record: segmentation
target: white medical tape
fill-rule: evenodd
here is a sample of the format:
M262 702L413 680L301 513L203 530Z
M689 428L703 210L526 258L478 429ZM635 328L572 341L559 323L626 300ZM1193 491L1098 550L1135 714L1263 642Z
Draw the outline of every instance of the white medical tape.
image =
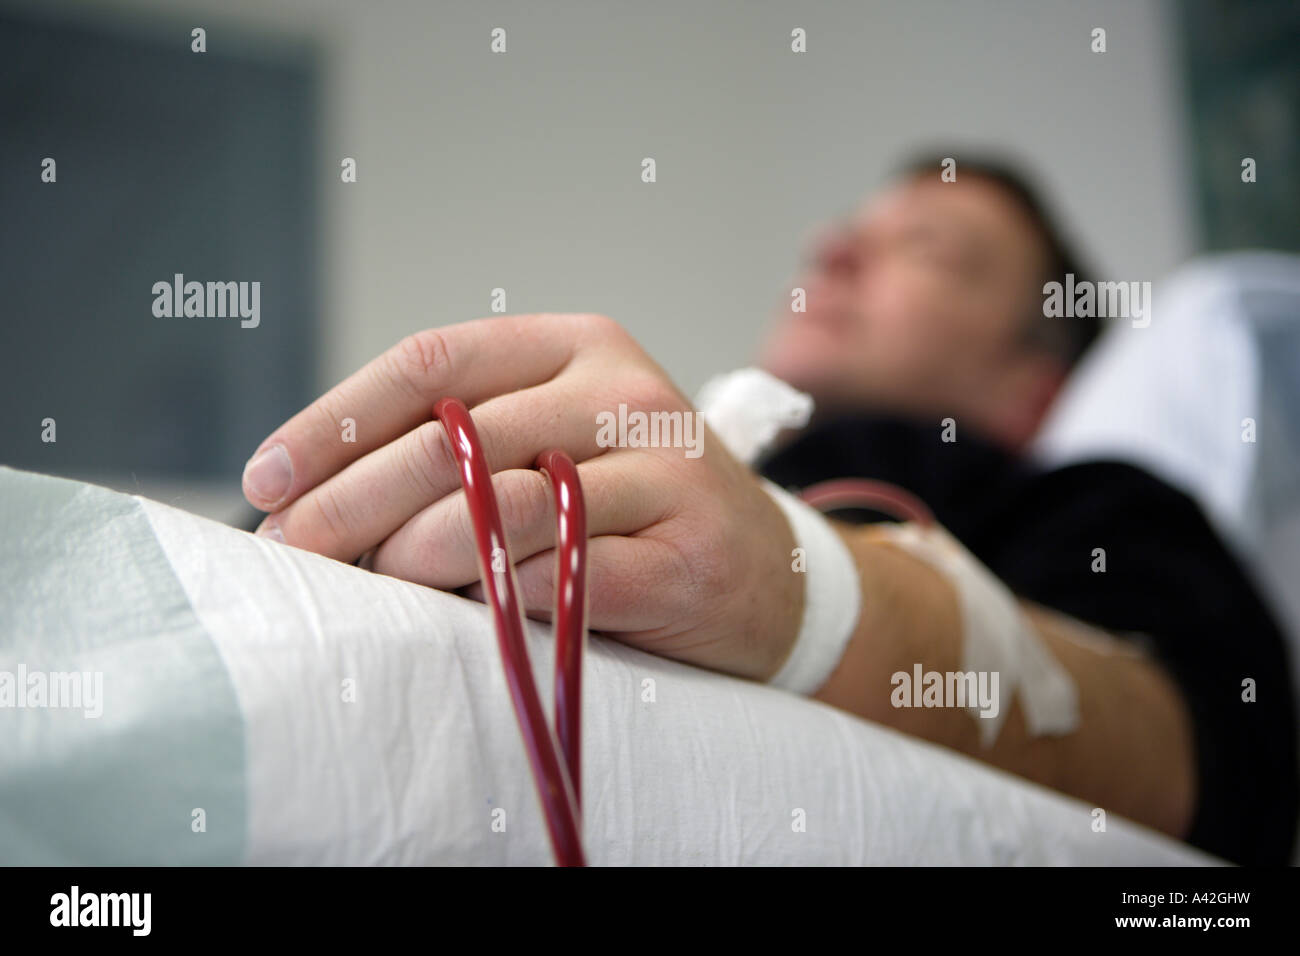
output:
M800 630L792 650L781 668L768 683L804 695L811 695L823 686L837 667L857 625L861 606L860 579L856 563L844 542L821 513L765 479L764 488L782 510L790 524L797 546L803 550L804 604Z
M1012 592L947 531L938 526L923 527L910 524L881 524L877 529L888 540L932 566L950 580L958 594L963 623L962 667L967 673L998 673L1000 702L995 714L985 715L978 701L967 705L968 712L978 721L983 747L995 742L1015 693L1019 692L1028 732L1032 736L1068 734L1077 728L1079 720L1077 687L1067 670L1054 658L1024 614Z
M857 566L846 546L821 513L766 480L762 484L786 516L803 557L805 600L799 635L786 661L769 683L805 695L811 695L825 683L838 664L857 623L861 600ZM750 367L713 377L701 390L696 403L711 430L737 459L751 467L783 429L804 427L813 412L813 398L760 369Z

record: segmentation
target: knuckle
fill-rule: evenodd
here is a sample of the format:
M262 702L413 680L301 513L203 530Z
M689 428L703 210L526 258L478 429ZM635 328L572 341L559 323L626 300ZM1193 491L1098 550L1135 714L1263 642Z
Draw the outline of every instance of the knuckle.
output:
M597 313L578 313L566 316L578 339L598 343L622 343L630 340L631 336L621 324L611 317Z
M536 583L532 601L534 606L548 608L552 606L555 599L557 583L556 577L557 573L556 562L552 556L544 554L531 564L530 569Z
M620 400L624 402L632 409L644 411L672 411L680 404L672 390L662 378L651 373L638 371L624 375L618 385Z
M451 371L452 360L446 335L440 329L428 329L410 335L400 341L394 353L399 378L409 383L422 395L431 384L447 379Z
M540 472L525 470L501 473L494 482L501 517L507 531L524 531L530 529L546 511L545 505L546 479Z
M446 481L455 487L459 474L459 468L445 426L440 422L434 421L421 426L416 432L418 440L415 444L417 459L411 466L416 481L436 492ZM442 481L438 481L438 476L448 476ZM442 493L447 492L444 486Z
M440 422L430 421L414 430L407 439L398 443L397 466L410 488L420 495L434 499L445 493L445 489L441 489L435 462L441 461L429 447L440 440L446 448L445 434Z
M610 335L624 332L622 326L616 321L610 317L599 313L578 313L571 317L581 330L596 335Z
M527 612L549 610L553 607L554 597L554 560L539 554L520 562L516 570L521 599Z
M440 549L454 549L466 554L474 554L477 546L475 527L469 507L468 497L462 492L449 499L452 505L445 518L447 523L445 539L442 535L436 536L441 540Z
M347 513L336 492L327 484L318 489L310 498L315 515L324 531L324 536L330 544L339 544L347 539L351 525Z

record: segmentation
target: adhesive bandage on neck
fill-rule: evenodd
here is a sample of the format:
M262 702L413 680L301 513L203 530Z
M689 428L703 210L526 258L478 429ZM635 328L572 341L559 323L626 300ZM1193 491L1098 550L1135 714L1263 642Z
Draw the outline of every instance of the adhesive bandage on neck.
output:
M1028 733L1032 736L1068 734L1077 728L1079 720L1077 687L1069 673L1052 655L1008 588L946 531L937 525L925 527L910 523L882 525L876 530L887 540L935 568L949 580L957 591L963 624L962 669L967 673L997 673L1000 699L996 711L989 715L977 701L966 706L978 723L983 747L992 745L1004 723L1013 697L1018 690Z
M801 554L797 559L805 579L804 604L800 630L792 650L778 673L769 680L770 684L804 695L811 695L823 686L837 667L857 625L861 606L861 590L857 565L846 545L820 512L765 479L763 486L786 516Z

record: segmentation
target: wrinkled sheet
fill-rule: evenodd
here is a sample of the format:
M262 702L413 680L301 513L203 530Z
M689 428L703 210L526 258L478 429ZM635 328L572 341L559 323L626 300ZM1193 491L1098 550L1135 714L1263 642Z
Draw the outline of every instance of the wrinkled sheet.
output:
M126 705L113 685L131 688L130 721L82 721L72 728L97 755L103 774L125 754L133 771L113 794L115 829L81 825L59 839L75 814L95 809L96 772L63 763L78 751L52 745L69 715L0 709L0 862L121 862L129 845L130 861L227 862L232 852L251 864L548 864L547 839L485 608L468 600L371 573L247 534L161 504L84 485L43 509L29 502L64 481L0 468L3 565L0 569L0 670L67 642L67 631L95 622L119 633L96 641L123 654L98 658L106 669L105 714ZM1172 865L1215 862L1195 851L1110 814L1104 832L1094 831L1094 808L916 739L781 691L664 660L593 636L583 677L584 830L592 864L1008 864ZM549 701L552 643L548 627L534 625L528 636L539 686ZM89 590L63 567L75 552L99 567L99 586ZM151 776L138 761L148 753L170 754L170 772ZM203 832L195 832L191 810L212 794ZM163 814L162 826L130 821L132 799L140 816ZM167 632L156 634L155 599L166 605ZM231 741L230 701L235 700L242 740ZM221 674L202 663L208 653L221 661Z

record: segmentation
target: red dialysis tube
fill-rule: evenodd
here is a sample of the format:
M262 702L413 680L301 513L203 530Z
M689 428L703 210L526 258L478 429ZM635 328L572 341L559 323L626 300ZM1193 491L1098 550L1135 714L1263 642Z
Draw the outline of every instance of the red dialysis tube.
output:
M819 483L804 489L799 496L806 503L824 512L847 508L868 509L882 512L902 521L913 521L923 526L935 524L934 515L919 497L897 486L881 481L862 479L839 479Z
M447 430L473 522L480 577L493 616L506 679L539 796L556 862L562 866L585 866L578 791L580 761L581 662L585 638L586 523L584 502L574 462L562 452L554 449L539 456L538 463L550 476L557 510L557 603L554 622L557 636L556 695L557 722L565 759L542 709L525 643L523 612L488 466L474 424L463 402L445 397L434 406L434 414Z
M536 465L550 476L557 518L557 541L556 605L553 621L556 638L555 705L557 731L572 785L577 809L581 808L581 690L582 662L585 652L587 603L586 594L587 571L586 558L587 530L585 504L576 466L568 455L556 448L540 454Z

